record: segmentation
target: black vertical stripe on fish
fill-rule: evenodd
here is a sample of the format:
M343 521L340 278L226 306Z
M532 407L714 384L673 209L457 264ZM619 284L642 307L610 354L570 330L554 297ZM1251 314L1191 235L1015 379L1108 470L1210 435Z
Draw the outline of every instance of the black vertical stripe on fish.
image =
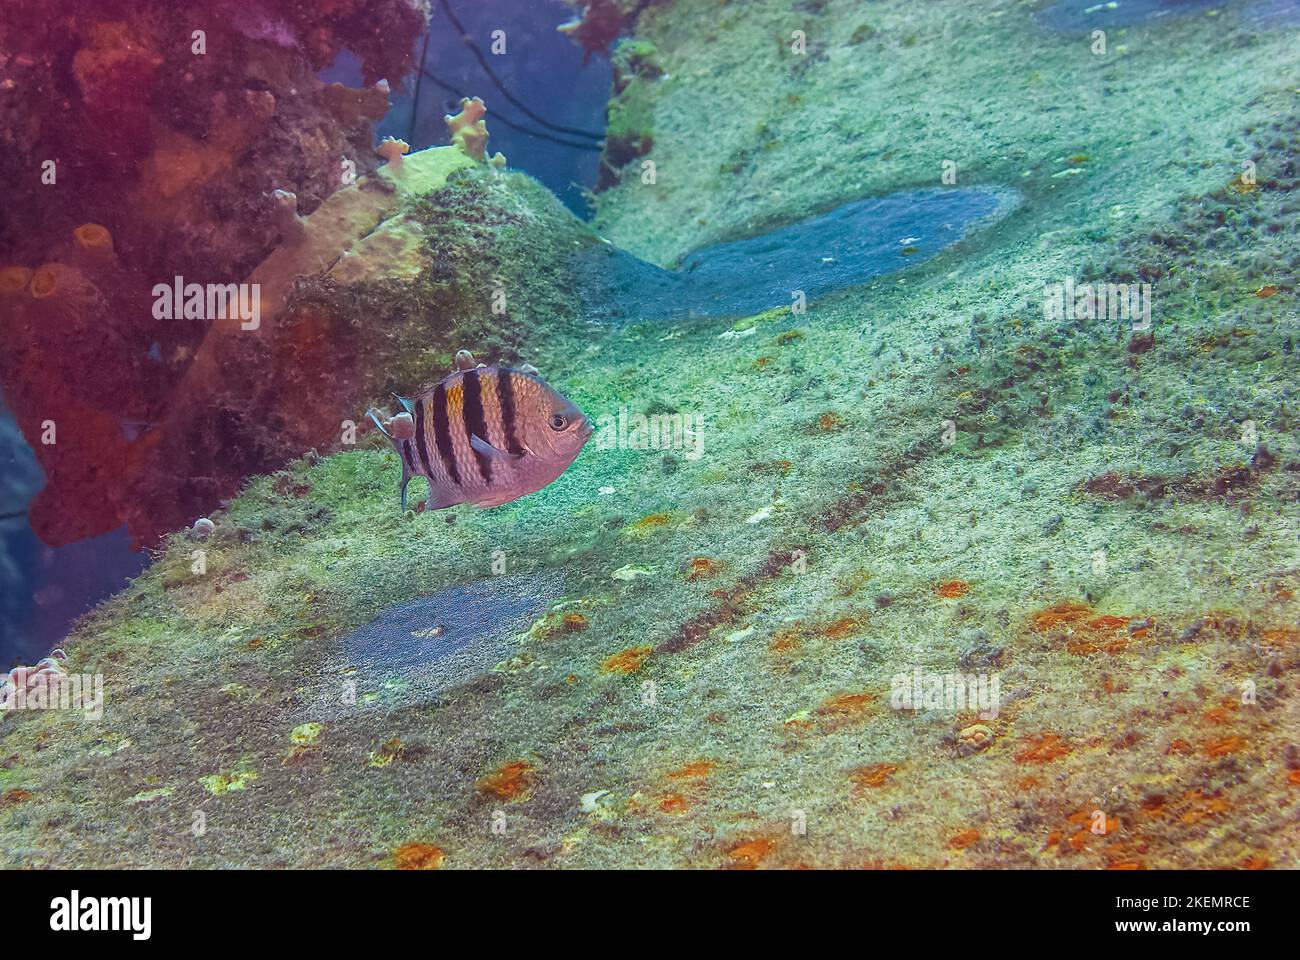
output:
M409 472L413 473L418 472L412 457L412 446L410 440L403 440L401 447L401 451Z
M465 372L463 378L464 397L462 409L467 436L478 436L482 442L490 442L482 401L481 385L477 369L472 369ZM491 459L475 449L473 452L479 468L479 472L485 482L491 483Z
M522 456L525 452L520 445L516 434L515 409L515 402L513 388L513 371L508 368L500 367L497 371L497 393L500 400L503 426L508 452L513 455Z
M446 388L444 383L439 383L434 391L432 399L435 442L443 463L453 483L460 487L461 480L451 439L448 412ZM416 434L422 438L421 432Z
M431 467L424 437L424 406L423 402L416 402L415 407L415 433L416 445L423 471L427 477L432 478Z

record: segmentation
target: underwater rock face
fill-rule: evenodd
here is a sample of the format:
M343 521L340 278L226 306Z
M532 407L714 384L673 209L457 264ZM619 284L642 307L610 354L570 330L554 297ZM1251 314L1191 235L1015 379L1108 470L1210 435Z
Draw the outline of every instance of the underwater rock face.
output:
M321 674L325 688L310 710L314 719L328 719L360 710L389 710L431 702L439 694L479 678L513 653L513 638L559 597L564 579L558 572L527 575L504 575L492 580L456 586L387 608L367 624L340 638L338 654ZM344 702L340 694L346 681L355 683L355 705Z
M455 147L428 148L335 191L306 216L293 213L289 194L281 211L293 231L247 275L245 287L257 291L258 318L246 324L234 316L208 323L158 410L145 404L114 407L149 379L129 363L115 328L96 319L111 311L99 291L104 269L51 266L4 274L14 288L0 284L0 317L9 349L0 352L0 381L25 384L14 417L33 443L46 419L59 423L60 444L33 444L49 479L30 508L32 526L47 545L61 546L127 525L135 543L148 545L216 508L250 477L273 470L310 449L327 450L352 444L351 430L368 406L393 391L413 392L448 368L456 349L467 344L487 356L518 360L525 337L544 338L518 321L523 316L569 321L578 311L563 269L574 243L595 244L595 235L534 180L476 163ZM508 310L493 313L494 286L482 282L487 274L511 291ZM203 321L167 320L173 326L202 331ZM151 315L147 300L128 316ZM51 379L77 387L47 390ZM525 244L532 259L509 255Z
M907 191L847 203L827 213L771 230L759 236L708 246L686 255L677 271L666 271L612 246L592 248L579 254L577 270L584 279L583 294L589 317L616 324L646 320L745 316L788 305L800 290L808 301L929 260L973 231L1006 216L1019 205L1019 194L1009 189L984 187Z
M0 24L0 178L9 186L0 223L0 317L6 348L0 355L0 377L7 403L48 479L30 507L30 523L44 544L58 547L130 524L138 542L156 542L160 529L131 513L139 499L128 483L151 442L136 443L140 430L167 416L212 318L164 316L154 310L154 287L180 275L200 284L239 282L282 241L295 213L310 214L351 179L375 167L370 123L386 113L389 93L412 69L414 40L426 26L426 6L406 0L347 0L325 4L200 0L182 5L136 0L103 5L51 0L35 4L8 4ZM346 52L356 58L367 86L355 91L324 83L316 74ZM59 423L60 443L37 442L46 420Z

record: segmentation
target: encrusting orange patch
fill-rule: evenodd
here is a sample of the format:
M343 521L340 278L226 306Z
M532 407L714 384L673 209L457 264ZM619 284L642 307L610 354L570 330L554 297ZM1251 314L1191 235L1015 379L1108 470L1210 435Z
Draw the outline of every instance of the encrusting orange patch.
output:
M708 777L716 766L716 761L706 759L693 762L666 774L667 779L677 780L700 779Z
M646 516L632 524L631 529L637 531L644 531L656 528L665 525L673 516L669 513L659 513Z
M687 579L691 581L716 577L722 570L722 564L710 558L701 556L692 558L687 565Z
M1054 605L1033 615L1031 622L1032 628L1038 632L1045 632L1061 624L1074 623L1087 618L1093 614L1093 609L1082 603L1065 601Z
M505 764L479 781L478 787L480 791L505 801L520 801L528 798L533 788L535 777L535 768L527 761L512 761Z
M773 654L791 653L800 649L806 640L815 640L819 638L837 642L852 636L862 627L866 617L859 615L842 617L828 622L812 625L808 625L798 620L791 622L774 633L768 645L769 652Z
M941 598L950 599L959 598L965 596L970 590L970 585L967 581L961 580L952 580L939 584L935 589L935 594Z
M815 629L830 640L840 640L853 634L860 625L860 621L856 618L850 617L843 617Z
M839 414L832 411L828 411L820 415L815 422L817 430L825 433L836 432L843 429L847 425L845 421Z
M1149 624L1138 628L1130 634L1127 628L1133 617L1105 614L1099 615L1088 605L1071 601L1063 601L1036 613L1030 619L1031 629L1039 633L1048 633L1062 627L1067 651L1075 656L1085 656L1100 652L1113 655L1124 651L1134 639L1141 639L1149 633Z
M1277 647L1300 644L1300 630L1291 628L1275 628L1262 631L1259 638L1266 644Z
M1102 615L1087 622L1088 627L1095 630L1112 630L1121 628L1126 626L1130 618L1122 617L1111 615Z
M876 700L875 695L864 692L845 692L829 697L811 713L803 712L787 721L784 727L797 731L817 729L822 733L831 733L863 721L869 713L871 706Z
M1207 796L1199 790L1190 790L1180 801L1179 806L1186 808L1179 819L1183 824L1192 825L1202 820L1228 811L1231 807L1229 801L1222 797L1213 795Z
M426 843L412 842L397 848L393 854L394 864L398 870L423 870L438 869L442 866L445 856L443 851L435 845Z
M1044 764L1072 753L1073 748L1069 743L1054 733L1046 733L1026 737L1026 748L1014 756L1015 762L1022 764Z
M867 789L880 787L886 785L894 773L899 769L897 765L886 763L876 763L850 771L850 778L855 784L859 793Z
M1099 825L1095 809L1085 808L1078 811L1067 818L1068 822L1076 827L1077 831L1069 840L1070 846L1077 851L1083 849L1093 838L1112 835L1118 830L1120 825L1117 819L1104 815L1104 830L1100 833L1094 832L1094 828Z
M602 673L610 673L631 674L641 669L645 662L655 650L649 645L630 648L610 656L603 661L600 669Z
M796 621L792 626L781 629L776 632L769 643L769 652L774 653L786 653L799 649L802 645L803 628L801 623Z
M1203 750L1207 757L1215 758L1239 752L1246 746L1244 737L1233 735L1209 741L1203 746Z
M951 837L948 843L949 848L959 850L964 850L980 839L981 834L977 829L969 828L958 833Z
M704 781L715 769L717 763L710 759L700 759L668 772L664 775L665 779L682 784L681 788L689 793L698 793ZM660 810L668 814L680 814L690 809L694 802L693 798L675 791L662 795L657 802Z
M1230 697L1223 699L1219 706L1207 710L1204 715L1204 719L1211 724L1224 725L1235 719L1235 715L1239 708L1238 702Z
M776 849L777 845L775 841L765 838L760 838L734 845L729 849L728 854L730 861L729 866L735 869L755 869Z
M851 715L863 713L876 698L873 694L864 693L842 693L831 697L816 709L818 713L824 715Z
M691 803L681 794L675 793L665 795L659 799L659 804L660 808L664 813L675 814L682 813L689 809Z

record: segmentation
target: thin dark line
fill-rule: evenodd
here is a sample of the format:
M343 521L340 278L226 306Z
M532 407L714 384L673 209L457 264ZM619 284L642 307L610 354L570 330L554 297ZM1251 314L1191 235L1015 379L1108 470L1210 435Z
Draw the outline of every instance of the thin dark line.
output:
M481 384L477 370L469 370L463 375L464 395L462 412L468 436L478 436L483 442L490 442L482 402ZM485 482L491 483L491 459L477 450L473 450L480 474Z
M420 63L415 88L413 94L412 111L407 140L413 144L415 140L416 125L419 114L419 107L422 81L425 73L425 64L427 60L427 52L429 41L430 31L426 29L422 47Z
M461 480L450 435L446 390L445 383L439 383L435 389L433 397L433 414L436 445L444 465L454 484L461 486Z
M19 518L27 515L27 511L16 511L18 512L0 513L0 521Z
M603 139L603 135L577 128L568 127L550 122L535 113L510 93L496 75L479 48L451 9L449 0L441 0L441 4L455 28L459 31L462 40L470 49L484 71L503 96L529 118L547 128L559 132L599 140Z
M501 113L493 113L493 121L500 123L523 134L577 149L599 152L604 148L599 144L593 144L571 141L560 138L546 132L528 128L510 120ZM468 97L465 92L437 76L426 68L422 72L432 81L458 97L463 98Z

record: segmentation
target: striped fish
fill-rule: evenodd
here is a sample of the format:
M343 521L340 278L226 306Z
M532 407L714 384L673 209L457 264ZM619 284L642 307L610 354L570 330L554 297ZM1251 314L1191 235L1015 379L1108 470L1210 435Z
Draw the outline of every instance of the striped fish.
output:
M425 509L439 509L466 502L485 507L501 505L545 487L568 468L594 430L579 408L533 374L500 365L457 370L434 387L412 398L397 397L404 411L385 422L372 409L370 417L393 444L402 461L401 504L405 511L407 486L412 476L421 475L428 479L430 495Z

